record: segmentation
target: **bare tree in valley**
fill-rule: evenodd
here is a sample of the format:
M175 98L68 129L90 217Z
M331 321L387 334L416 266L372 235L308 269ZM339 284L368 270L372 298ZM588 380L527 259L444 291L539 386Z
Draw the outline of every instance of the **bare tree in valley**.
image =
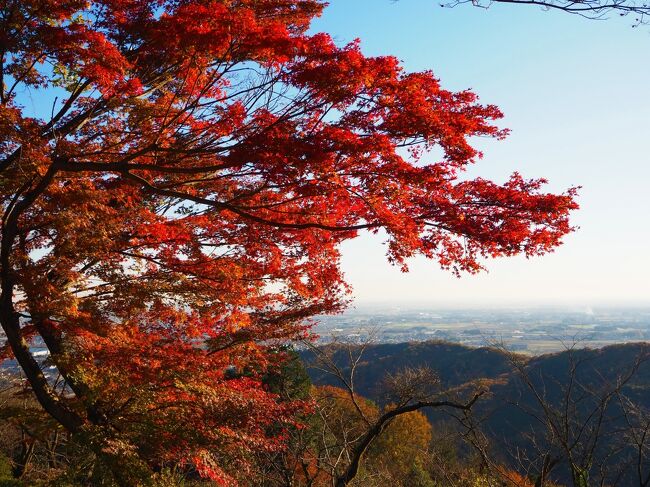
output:
M536 487L548 486L550 479L565 475L574 487L629 485L632 466L636 461L642 471L638 474L640 487L648 486L648 446L646 436L650 428L647 418L626 392L642 365L650 356L644 347L622 367L615 371L607 370L608 365L598 363L598 353L590 350L579 350L573 345L564 352L555 356L554 371L548 371L514 354L510 354L510 360L516 373L517 389L509 401L530 420L530 430L520 432L521 438L525 440L525 447L517 439L510 452L521 468L536 480ZM638 452L631 456L631 446Z
M338 343L334 346L322 348L309 345L314 356L313 366L334 377L339 385L345 393L354 412L360 421L356 423L340 424L338 434L339 442L329 446L324 436L323 447L318 454L321 467L329 470L333 487L344 487L350 484L359 473L362 461L374 442L381 436L396 418L417 411L428 409L437 409L457 412L463 417L467 417L476 403L485 391L479 388L474 390L462 400L460 391L442 391L438 377L431 369L425 367L415 368L407 368L399 372L385 377L383 388L387 406L373 415L355 388L355 376L369 341L360 344ZM331 418L326 408L321 406L318 412L326 429L332 429ZM346 365L342 366L334 355L338 352L347 355Z
M623 414L625 425L623 432L625 442L630 448L630 459L629 464L634 471L635 484L639 487L646 487L650 486L650 410L620 392L617 396L617 400Z

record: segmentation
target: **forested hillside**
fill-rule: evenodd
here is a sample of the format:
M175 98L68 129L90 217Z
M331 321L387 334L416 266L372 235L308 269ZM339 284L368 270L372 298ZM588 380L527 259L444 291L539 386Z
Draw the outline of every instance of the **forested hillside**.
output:
M441 395L446 390L456 391L465 383L465 389L479 385L488 391L475 405L472 421L480 432L480 438L474 437L464 449L466 455L473 449L482 450L491 460L538 478L541 471L547 478L571 485L588 485L602 481L607 485L642 485L650 476L647 435L650 430L650 364L647 360L650 350L650 343L635 343L610 346L600 349L572 348L563 352L533 357L515 354L496 348L473 348L437 341L416 343L356 345L334 344L301 353L314 383L344 386L346 380L360 394L380 403L385 400L386 377L399 377L400 371L430 369L438 376ZM434 427L450 428L440 411L430 409L426 414Z
M425 366L434 370L444 386L450 387L460 385L476 379L487 378L492 379L497 378L511 371L508 354L497 348L473 348L445 341L434 340L423 342L401 343L380 343L355 347L332 345L321 348L330 352L335 362L345 369L350 366L350 351L355 357L361 352L361 356L355 372L355 384L359 393L373 399L378 399L381 392L378 388L386 374L393 374L405 368ZM311 378L317 384L338 385L336 377L318 368L307 367ZM307 365L314 363L314 349L303 350L301 356Z

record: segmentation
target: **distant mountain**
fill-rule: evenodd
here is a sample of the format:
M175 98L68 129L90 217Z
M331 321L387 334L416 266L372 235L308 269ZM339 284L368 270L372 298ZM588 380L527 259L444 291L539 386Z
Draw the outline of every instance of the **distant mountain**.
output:
M377 401L382 393L381 388L382 379L388 374L393 374L408 367L426 366L436 371L444 387L454 387L478 379L494 379L510 373L511 369L508 354L501 350L488 347L474 348L455 343L436 340L431 341L366 345L361 355L361 359L355 370L355 386L359 394ZM347 345L329 344L319 348L330 355L336 364L344 370L349 370L350 352L354 358L361 352L361 346L351 347ZM316 363L314 352L310 350L303 350L301 356L308 367L309 376L316 385L340 385L332 375L308 365Z

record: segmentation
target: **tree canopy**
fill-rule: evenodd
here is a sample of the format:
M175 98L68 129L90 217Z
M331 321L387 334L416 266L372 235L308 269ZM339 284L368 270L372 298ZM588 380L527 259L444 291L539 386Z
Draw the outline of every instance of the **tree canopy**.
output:
M339 266L339 245L362 230L386 231L388 260L405 268L408 257L423 254L455 273L480 271L485 257L549 253L572 228L567 217L576 208L574 187L559 195L544 191L545 180L529 180L516 173L505 183L459 177L465 167L481 158L470 139L476 136L503 138L508 132L494 124L502 115L496 106L480 104L475 93L446 91L432 72L406 73L394 57L364 57L358 42L339 47L326 33L308 34L306 29L325 4L315 0L6 0L0 6L0 209L3 218L0 248L0 321L6 336L3 355L15 357L42 407L69 432L85 436L105 458L131 458L144 468L178 461L213 479L230 483L233 469L245 472L249 452L282 448L284 428L307 403L281 401L261 380L270 366L284 359L278 345L307 335L312 315L341 311L349 292ZM46 114L31 111L20 95L26 90L51 104ZM39 339L50 351L47 364L40 363L29 349ZM43 371L51 363L64 382L56 382Z

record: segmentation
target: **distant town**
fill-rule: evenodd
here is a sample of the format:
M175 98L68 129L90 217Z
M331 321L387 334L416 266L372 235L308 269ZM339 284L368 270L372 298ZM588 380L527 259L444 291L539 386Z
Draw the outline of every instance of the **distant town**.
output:
M553 308L489 309L450 309L446 310L405 307L359 307L337 316L321 316L315 330L322 344L333 340L360 341L370 340L377 342L392 343L438 339L474 346L502 345L513 351L537 355L564 350L572 346L595 348L617 343L650 341L650 308L609 308L557 309Z

